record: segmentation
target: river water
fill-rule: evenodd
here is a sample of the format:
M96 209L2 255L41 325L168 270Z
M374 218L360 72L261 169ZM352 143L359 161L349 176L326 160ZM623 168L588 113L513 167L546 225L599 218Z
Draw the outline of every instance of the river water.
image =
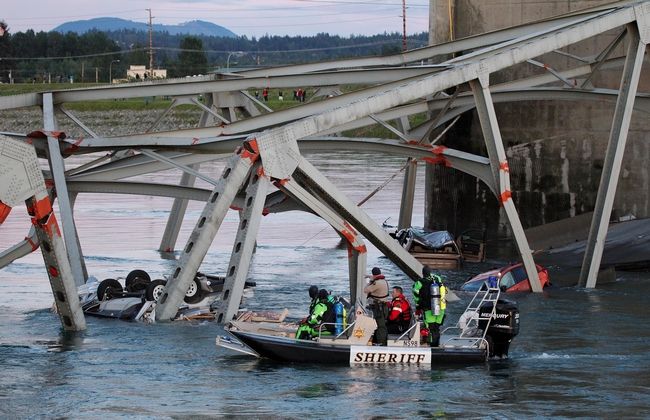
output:
M70 417L74 418L121 417L152 418L233 416L298 418L441 417L552 417L645 418L650 416L650 325L648 321L649 273L618 273L617 281L589 291L576 288L553 288L540 295L514 295L521 312L521 332L513 342L509 359L467 367L435 367L431 370L412 367L338 367L282 364L233 354L215 346L214 340L224 329L210 322L148 325L87 317L88 329L80 334L62 334L58 317L51 313L52 297L41 256L38 251L0 270L0 418ZM245 306L250 309L290 309L289 317L300 318L307 312L307 286L317 284L339 294L347 294L347 251L340 246L338 236L321 220L309 214L293 212L264 217L249 277L259 285ZM78 197L75 215L89 273L99 279L126 275L132 269L145 269L155 278L171 271L173 263L156 252L172 200L161 198L89 194ZM356 202L398 170L404 159L364 154L330 153L310 155L310 160ZM204 273L224 274L239 218L231 211L201 268ZM362 207L379 223L388 218L397 221L401 183L400 176ZM30 226L25 209L16 208L0 230L0 249L5 249L24 237ZM392 284L409 288L410 281L371 245L367 264L380 267ZM500 263L491 261L480 265L466 265L462 271L444 273L453 289L469 276ZM182 248L203 206L191 202L178 247ZM423 186L417 188L415 225L422 224ZM168 172L140 178L173 183L179 175ZM223 162L203 165L202 172L218 178ZM464 308L464 301L448 305L449 319L454 319ZM80 164L83 157L67 164Z

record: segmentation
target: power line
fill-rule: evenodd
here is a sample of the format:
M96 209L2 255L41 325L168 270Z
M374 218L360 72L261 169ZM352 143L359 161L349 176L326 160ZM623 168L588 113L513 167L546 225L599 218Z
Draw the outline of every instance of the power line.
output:
M299 2L320 3L324 3L342 5L348 4L353 5L371 5L375 6L382 5L395 5L399 6L399 3L385 3L374 1L360 1L356 0L354 1L332 0L290 0L292 1ZM427 8L430 6L423 4L412 4L408 7L420 7Z

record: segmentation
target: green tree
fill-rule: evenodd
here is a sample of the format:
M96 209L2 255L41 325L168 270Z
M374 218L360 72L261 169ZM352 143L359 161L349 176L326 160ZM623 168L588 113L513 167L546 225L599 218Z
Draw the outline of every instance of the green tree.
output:
M207 57L203 49L203 43L201 39L193 36L188 36L181 39L180 46L181 51L178 56L178 63L175 67L173 74L175 76L181 76L205 74L207 73L208 65Z

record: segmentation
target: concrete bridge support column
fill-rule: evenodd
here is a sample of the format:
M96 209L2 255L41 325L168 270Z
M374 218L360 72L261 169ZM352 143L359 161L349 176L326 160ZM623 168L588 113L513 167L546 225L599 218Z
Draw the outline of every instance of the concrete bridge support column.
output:
M496 183L499 187L498 198L504 208L523 262L533 291L538 292L542 291L536 267L518 214L511 197L508 162L503 144L489 87L489 73L469 82L475 98L477 111L481 125L493 173Z
M594 288L596 283L617 186L637 89L646 46L641 40L636 24L627 24L627 30L629 43L621 81L620 90L615 109L612 126L602 172L601 179L588 238L579 280L579 285L584 285L588 288Z

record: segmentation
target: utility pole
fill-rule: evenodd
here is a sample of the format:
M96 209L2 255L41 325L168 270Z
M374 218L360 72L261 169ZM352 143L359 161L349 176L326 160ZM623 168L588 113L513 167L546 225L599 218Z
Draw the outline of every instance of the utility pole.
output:
M85 71L85 64L82 60L81 67L81 83L84 83Z
M403 33L402 46L403 51L407 51L407 44L406 23L406 0L402 0L402 9L403 15L402 13L403 23Z
M150 8L146 9L149 13L149 67L149 76L150 80L153 79L154 74L153 73L153 50L152 31L153 33L152 26L152 12Z
M99 83L99 75L98 77L99 71L98 72L99 68L100 67L95 67L96 78L95 83Z

